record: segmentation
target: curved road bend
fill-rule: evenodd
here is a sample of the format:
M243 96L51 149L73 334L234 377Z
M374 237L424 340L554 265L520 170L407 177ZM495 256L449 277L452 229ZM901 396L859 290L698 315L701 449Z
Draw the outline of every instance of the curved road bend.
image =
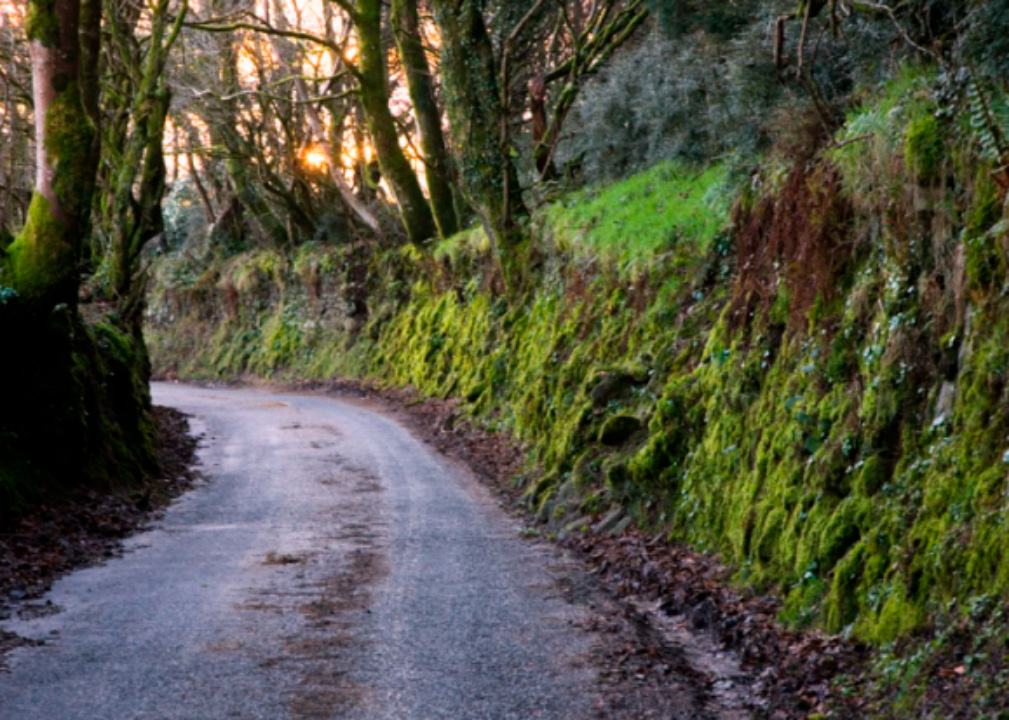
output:
M206 438L200 457L208 483L180 499L153 528L129 540L125 556L60 579L48 597L60 611L4 623L5 628L46 642L42 647L17 649L11 658L12 673L0 676L0 720L215 720L219 718L517 719L597 717L600 699L590 649L600 638L588 630L590 609L563 600L557 586L571 570L550 551L517 538L515 528L486 491L386 416L330 398L157 384L154 401L189 412Z

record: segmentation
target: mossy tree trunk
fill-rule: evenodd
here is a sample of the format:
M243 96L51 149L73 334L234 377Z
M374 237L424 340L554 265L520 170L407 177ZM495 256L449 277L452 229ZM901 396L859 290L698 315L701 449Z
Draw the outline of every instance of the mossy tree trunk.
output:
M452 168L442 127L442 116L435 97L431 69L423 46L417 0L392 0L391 22L405 75L418 126L422 151L427 170L427 184L433 213L441 236L447 237L457 233L459 226L452 184Z
M131 46L130 40L139 17L134 14L111 16L109 24L120 48L132 48L117 59L122 63L132 63L140 69L139 73L125 73L131 80L126 108L133 124L122 126L123 135L114 139L122 150L116 157L113 185L112 211L107 219L112 242L111 280L113 290L123 316L139 324L144 286L136 282L142 250L145 244L164 230L161 202L165 187L165 164L162 150L165 124L171 98L164 71L170 49L178 38L187 9L185 2L170 22L168 0L160 0L151 7L150 30L145 52L141 53L139 44Z
M39 499L47 491L63 489L84 481L124 484L152 466L150 404L147 388L148 368L140 341L110 326L100 334L84 323L77 311L82 243L90 231L90 206L96 182L99 155L98 122L98 64L102 19L98 0L30 0L25 30L30 43L37 145L37 176L26 225L0 265L0 283L12 286L16 293L4 292L0 308L0 328L6 338L23 338L16 351L0 354L0 375L8 379L0 409L0 520L22 504Z
M400 215L408 236L416 244L424 244L437 234L434 215L422 190L417 176L403 151L395 122L389 107L386 49L382 36L382 0L358 0L352 16L357 32L359 47L359 60L358 75L360 99L382 173L391 188L397 202Z
M446 105L462 188L478 214L493 244L509 291L519 290L524 278L526 240L519 221L526 213L507 135L507 116L501 100L495 51L483 17L483 2L476 0L432 0L435 20L441 33L441 67Z
M85 113L92 126L93 134L88 158L85 164L88 181L84 189L83 212L80 225L83 243L91 229L92 222L91 215L98 171L102 149L102 119L100 107L101 84L100 71L102 48L102 8L103 0L81 0L80 31L80 46L81 50L80 65L81 103Z
M96 129L85 108L85 96L94 88L81 78L81 0L30 0L26 28L31 51L37 148L37 177L26 224L19 238L9 249L9 281L27 304L44 310L62 304L70 308L76 307L79 283L79 264L82 239L87 230L88 210L94 186L97 158L94 148ZM89 63L96 48L94 37L97 12L84 15L89 23L89 39L84 43Z

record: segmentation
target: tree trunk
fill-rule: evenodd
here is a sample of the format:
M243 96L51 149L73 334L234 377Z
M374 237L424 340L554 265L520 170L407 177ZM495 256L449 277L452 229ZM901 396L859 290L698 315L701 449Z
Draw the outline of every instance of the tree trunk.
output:
M482 15L482 3L474 0L432 0L435 18L441 33L441 66L445 96L460 177L465 193L479 214L497 255L506 284L511 292L520 287L524 273L525 238L518 221L526 212L522 199L510 145L501 130L507 127L505 113L501 103L494 49Z
M111 217L112 259L112 284L122 316L139 327L144 288L135 282L144 245L163 231L161 202L165 187L165 167L162 148L166 118L171 96L164 76L169 51L178 37L187 8L184 2L177 17L169 19L169 0L161 0L151 7L150 31L145 54L121 58L120 62L136 62L141 68L139 81L129 88L129 112L133 126L129 133L118 139L123 151L114 176L113 201ZM110 18L113 32L133 33L136 20L131 17Z
M305 117L313 135L319 144L319 148L328 159L327 165L331 179L346 204L367 227L377 234L382 230L377 218L367 206L353 191L343 176L339 155L330 141L329 132L325 125L321 114L311 98L307 83L298 70L287 68L293 73L295 92L304 109ZM276 35L267 35L276 61L284 63L284 54ZM286 29L286 19L279 0L273 0L276 7L276 22L281 29Z
M427 182L433 213L442 238L455 234L460 229L454 201L451 164L442 128L442 118L435 99L431 71L421 38L417 0L392 0L392 25L418 125L422 150L427 170Z
M32 0L29 4L27 31L31 51L37 151L37 170L36 185L23 232L9 250L12 285L27 302L41 306L64 304L71 308L76 307L79 279L79 262L82 237L86 234L87 209L94 186L96 166L94 152L95 128L85 111L80 73L81 45L79 22L81 14L81 0Z
M100 14L95 0L65 0L30 0L25 31L30 42L37 149L37 175L26 224L19 238L9 249L1 281L18 292L0 305L0 326L5 338L21 338L16 351L0 355L0 375L9 378L0 407L0 515L8 513L13 505L86 482L123 485L153 467L146 356L140 339L116 332L109 323L88 327L77 310L82 239L90 233L89 209L97 174L97 73Z
M382 41L382 0L359 0L354 17L358 35L360 59L359 68L360 98L381 170L395 197L402 220L409 238L414 244L424 244L437 234L437 230L432 212L415 173L399 144L399 137L389 103L385 45Z

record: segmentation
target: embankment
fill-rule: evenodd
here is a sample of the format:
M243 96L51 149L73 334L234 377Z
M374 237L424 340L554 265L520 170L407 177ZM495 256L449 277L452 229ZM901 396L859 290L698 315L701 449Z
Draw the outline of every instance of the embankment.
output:
M610 188L580 191L542 208L533 220L532 291L519 303L500 299L480 232L473 231L441 244L430 257L408 249L373 256L365 248L304 246L294 255L262 250L201 265L178 255L160 260L151 298L148 335L156 372L186 377L319 378L361 376L464 400L464 409L489 427L507 430L530 449L525 495L542 520L558 531L620 505L635 522L722 557L743 582L777 590L784 598L783 619L796 626L818 626L868 642L880 650L879 672L894 684L937 670L945 640L973 628L956 653L969 653L981 677L1005 636L1001 621L1009 579L1009 314L1003 184L977 148L969 118L937 117L927 75L905 73L829 138L816 138L749 173L714 167L701 174L668 163ZM972 690L977 708L1004 690L986 680Z

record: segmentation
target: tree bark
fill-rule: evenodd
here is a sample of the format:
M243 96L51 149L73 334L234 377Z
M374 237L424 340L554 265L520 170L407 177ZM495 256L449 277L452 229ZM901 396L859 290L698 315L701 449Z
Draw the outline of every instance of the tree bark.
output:
M79 279L79 262L82 237L86 234L87 209L94 186L97 159L93 150L96 130L85 110L81 78L80 0L30 0L26 29L31 52L37 149L37 173L35 187L24 230L9 250L12 285L27 302L43 305L64 304L71 308L76 307Z
M305 116L313 135L318 141L320 149L328 159L327 165L331 179L346 204L367 227L377 234L382 231L378 220L363 200L357 197L342 175L342 170L319 111L312 103L307 84L303 78L298 77L293 81L299 100L303 103ZM279 59L283 58L275 37L270 37L275 56Z
M378 220L362 199L358 197L343 177L338 155L335 151L319 110L311 100L307 82L299 75L295 75L294 85L299 101L303 104L305 117L311 130L311 135L315 137L321 150L328 159L327 165L331 179L346 204L362 222L377 235L382 230ZM276 60L284 64L284 55L278 39L279 33L266 33ZM286 31L286 19L278 1L274 0L277 7L276 19L281 31ZM287 68L294 73L294 68Z
M391 22L417 120L421 146L427 170L427 183L432 209L440 234L444 238L455 234L459 228L452 184L452 167L442 127L442 117L435 98L432 75L420 34L420 25L417 0L392 0Z
M497 63L493 46L483 18L483 3L476 0L432 0L435 18L441 34L441 66L446 103L462 187L478 214L494 246L509 291L518 290L524 275L524 252L526 241L518 220L527 213L522 200L515 166L511 156L511 147L502 133L507 121L500 97Z
M139 326L144 288L135 282L144 245L164 230L161 202L165 187L165 166L163 154L164 129L171 96L164 75L168 55L179 34L187 8L185 1L175 19L170 21L168 0L160 0L151 8L150 31L145 53L119 59L124 62L136 62L141 69L137 82L129 87L129 112L133 126L127 135L118 139L124 150L114 176L113 199L110 233L112 237L112 285L122 316ZM113 31L121 33L133 33L135 19L126 17L112 18Z
M409 238L414 244L424 244L437 234L434 217L415 173L399 144L399 136L389 105L386 51L382 38L382 0L359 0L353 17L358 34L360 98L381 170L395 197L402 220Z

